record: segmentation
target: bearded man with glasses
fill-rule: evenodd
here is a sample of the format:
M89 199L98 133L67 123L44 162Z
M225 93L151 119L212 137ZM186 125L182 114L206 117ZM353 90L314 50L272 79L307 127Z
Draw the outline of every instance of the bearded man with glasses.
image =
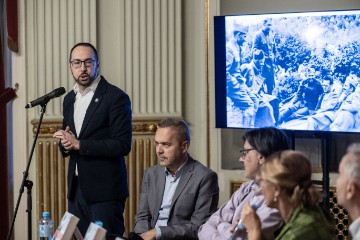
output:
M224 204L209 218L207 222L200 227L198 234L199 239L208 240L221 239L225 240L232 239L247 239L247 230L239 228L235 233L234 231L241 218L241 212L245 203L249 203L256 208L261 221L262 233L266 239L275 239L275 233L282 225L281 217L278 210L267 207L265 201L264 197L255 181L256 174L268 156L278 151L290 149L288 138L284 132L273 127L254 129L246 132L243 137L244 144L244 148L240 150L240 156L239 161L244 164L244 176L251 181L242 184L238 190L234 193L229 201Z
M100 62L95 47L89 43L78 43L70 50L69 68L76 82L72 90L65 96L63 104L63 129L54 133L53 137L60 139L59 146L64 157L70 156L68 171L68 211L81 219L77 225L80 231L84 236L90 223L99 220L103 222L103 226L107 231L107 239L114 239L118 236L122 236L125 230L123 214L128 193L127 174L124 156L128 155L131 149L132 133L132 125L131 104L129 96L122 90L111 84L99 73Z

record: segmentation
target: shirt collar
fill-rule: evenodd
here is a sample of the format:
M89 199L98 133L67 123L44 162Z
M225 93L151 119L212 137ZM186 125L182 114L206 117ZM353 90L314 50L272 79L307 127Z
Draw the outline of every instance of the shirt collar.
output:
M250 193L251 192L255 192L256 197L258 195L262 195L262 194L258 185L257 185L255 180L251 180L250 182L249 180L249 186L248 188L244 190L244 194L246 195Z
M185 162L181 165L175 173L175 176L173 177L178 178L182 172L183 166L185 166L188 160L188 157L187 157ZM165 167L165 174L168 175L166 176L171 175L170 171Z
M90 92L91 91L95 92L96 89L101 79L100 73L91 84L91 85L86 88L82 94L83 96ZM73 87L73 90L75 93L76 94L80 93L79 88L79 86L77 82Z

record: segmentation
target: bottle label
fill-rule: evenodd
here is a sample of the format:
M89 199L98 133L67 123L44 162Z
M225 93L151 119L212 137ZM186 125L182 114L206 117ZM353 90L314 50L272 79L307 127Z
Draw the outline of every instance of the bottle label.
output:
M39 225L39 237L52 237L52 228L47 225Z

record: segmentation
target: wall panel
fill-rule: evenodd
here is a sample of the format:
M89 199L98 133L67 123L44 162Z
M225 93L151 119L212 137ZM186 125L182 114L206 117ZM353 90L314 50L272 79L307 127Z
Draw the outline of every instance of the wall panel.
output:
M96 38L96 0L83 0L79 1L71 0L54 0L50 1L44 0L29 0L24 3L27 10L25 20L26 24L25 35L27 62L28 66L26 76L29 83L30 89L28 89L28 100L30 101L51 91L61 86L68 90L74 85L74 81L68 70L68 59L69 51L77 42L84 41L91 42L95 47L97 43ZM62 116L62 97L54 99L48 103L45 117L57 118ZM34 116L38 117L41 113L34 111Z
M121 87L129 94L132 101L133 117L182 116L182 98L183 94L182 87L182 29L181 18L182 1L174 0L124 0L122 1L113 1L109 4L99 4L99 11L101 17L98 23L103 32L99 37L99 52L103 63L101 68L110 81ZM114 26L108 27L110 21L115 21ZM113 36L115 31L117 38L111 39L107 36ZM104 14L110 12L121 16L116 16L109 14Z

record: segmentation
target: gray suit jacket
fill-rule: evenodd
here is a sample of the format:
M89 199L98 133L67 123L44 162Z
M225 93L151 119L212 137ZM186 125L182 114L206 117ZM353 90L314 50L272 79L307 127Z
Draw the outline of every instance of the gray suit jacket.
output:
M189 156L188 160L185 166L173 198L168 221L168 226L160 227L161 231L162 239L197 239L197 233L200 226L216 211L219 198L219 192L217 174ZM142 185L142 190L140 196L139 208L135 220L135 226L134 231L139 234L145 232L154 228L158 218L159 212L162 202L165 185L165 168L159 165L156 165L145 170Z

